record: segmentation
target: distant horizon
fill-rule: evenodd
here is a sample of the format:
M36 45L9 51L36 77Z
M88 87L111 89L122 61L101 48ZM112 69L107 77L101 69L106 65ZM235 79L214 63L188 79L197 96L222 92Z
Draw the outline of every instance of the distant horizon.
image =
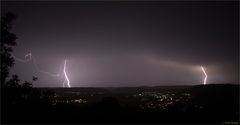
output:
M74 87L69 88L67 87L32 87L35 88L65 88L69 89L74 88L133 88L137 87L135 88L142 87L169 87L174 86L172 87L177 86L198 86L202 85L201 86L216 85L236 85L240 86L240 84L236 83L208 83L210 84L206 84L204 85L204 84L184 85L185 84L179 85L172 85L174 84L168 85L163 85L147 86L140 86L142 85L138 86L90 86Z

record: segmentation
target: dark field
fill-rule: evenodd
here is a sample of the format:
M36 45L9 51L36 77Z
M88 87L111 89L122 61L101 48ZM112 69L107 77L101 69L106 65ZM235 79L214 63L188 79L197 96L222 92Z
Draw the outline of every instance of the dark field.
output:
M2 92L2 122L5 123L80 123L157 123L210 123L223 124L228 122L232 122L235 124L239 124L239 85L221 84L212 84L210 85L184 86L167 86L147 87L143 87L97 88L35 88L27 91L32 94L19 94L22 96L16 96L19 90L5 89Z

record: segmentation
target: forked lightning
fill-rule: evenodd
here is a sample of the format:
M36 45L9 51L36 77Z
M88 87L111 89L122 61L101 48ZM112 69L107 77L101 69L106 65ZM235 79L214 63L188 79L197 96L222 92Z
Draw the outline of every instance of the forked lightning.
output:
M205 76L204 81L204 83L202 84L206 85L207 77L208 77L206 73L204 68L203 67L202 65L201 68Z
M63 83L63 86L64 88L66 83L64 82L67 82L67 86L70 88L71 87L70 82L70 81L66 72L66 59L64 62L64 66L62 71L62 65L60 66L59 71L56 75L56 73L53 73L41 70L38 66L36 62L36 60L34 56L33 57L32 53L29 53L25 55L25 59L22 59L18 58L12 54L13 58L18 61L23 63L27 63L28 62L33 61L33 64L35 68L37 71L48 75L54 77L61 77L59 76L64 75L65 77L65 79Z

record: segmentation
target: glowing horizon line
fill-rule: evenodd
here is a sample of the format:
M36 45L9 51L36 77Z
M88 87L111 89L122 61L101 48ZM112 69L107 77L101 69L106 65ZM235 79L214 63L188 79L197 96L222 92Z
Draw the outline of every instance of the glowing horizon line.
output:
M66 71L66 64L67 60L65 58L64 65L64 74L66 79L65 80L67 80L67 84L69 88L71 88L69 79L68 78ZM63 84L66 82L64 80L64 83Z
M207 75L204 68L203 67L202 65L201 68L205 76L204 81L204 83L202 84L206 85L206 81L208 76Z

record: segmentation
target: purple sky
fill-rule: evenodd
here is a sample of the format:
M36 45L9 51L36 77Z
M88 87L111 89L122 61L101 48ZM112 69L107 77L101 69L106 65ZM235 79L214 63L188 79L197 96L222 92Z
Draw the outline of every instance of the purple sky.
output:
M11 11L17 15L17 19L14 23L12 32L16 33L18 37L17 41L18 45L14 49L14 56L24 59L24 55L29 52L33 54L40 69L46 71L54 73L58 72L60 65L63 65L65 59L67 59L66 71L71 82L71 87L85 87L89 86L93 87L106 86L132 86L179 85L194 85L203 83L204 75L200 68L202 64L205 68L208 75L207 83L238 83L238 71L239 23L238 2L2 2L2 12ZM33 62L23 63L16 61L16 65L10 72L19 74L21 80L31 80L32 76L36 76L40 79L33 84L37 87L61 87L65 77L53 77L38 71L34 67Z

